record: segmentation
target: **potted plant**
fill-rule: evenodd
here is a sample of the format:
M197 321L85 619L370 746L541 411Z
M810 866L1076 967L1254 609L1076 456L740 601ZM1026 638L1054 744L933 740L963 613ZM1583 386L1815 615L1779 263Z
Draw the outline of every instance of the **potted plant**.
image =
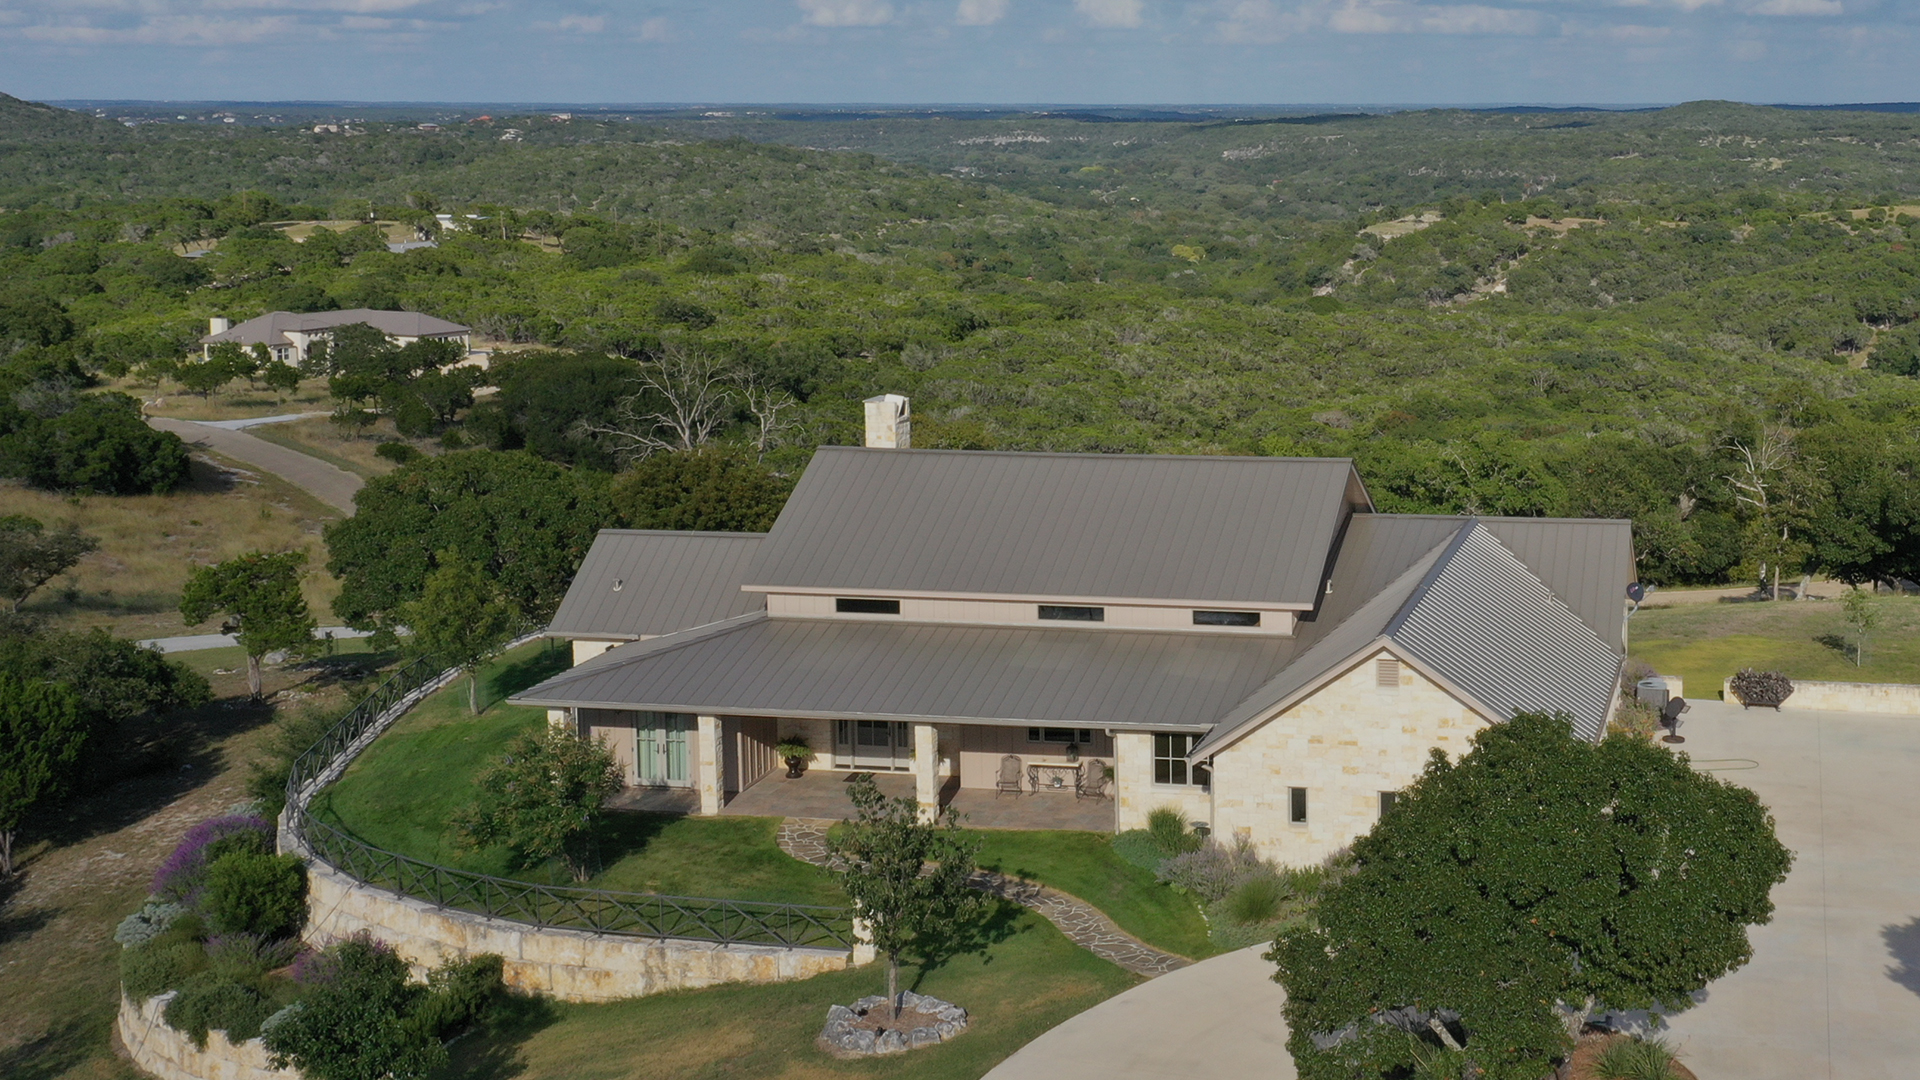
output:
M790 735L781 739L775 746L775 751L784 761L787 767L787 778L798 778L803 775L806 762L812 757L814 752L803 736Z

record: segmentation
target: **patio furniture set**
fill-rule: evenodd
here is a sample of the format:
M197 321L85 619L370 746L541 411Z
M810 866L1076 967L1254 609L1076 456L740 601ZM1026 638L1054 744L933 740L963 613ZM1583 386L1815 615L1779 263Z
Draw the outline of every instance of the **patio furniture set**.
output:
M1063 792L1070 784L1077 798L1106 799L1110 779L1107 767L1100 760L1066 761L1038 760L1025 762L1020 756L1009 754L1002 758L996 788L996 795L1010 793L1017 795L1037 793L1043 789Z

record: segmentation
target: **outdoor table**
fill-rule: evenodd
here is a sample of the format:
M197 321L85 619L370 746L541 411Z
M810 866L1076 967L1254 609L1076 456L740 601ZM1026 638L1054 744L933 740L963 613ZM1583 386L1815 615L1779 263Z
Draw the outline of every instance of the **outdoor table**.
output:
M1040 779L1040 770L1053 770L1053 776L1049 778L1048 790L1072 790L1075 776L1062 774L1076 774L1082 766L1080 762L1039 760L1027 762L1027 771L1030 789L1036 792L1041 790ZM1053 777L1058 777L1059 783L1053 784Z

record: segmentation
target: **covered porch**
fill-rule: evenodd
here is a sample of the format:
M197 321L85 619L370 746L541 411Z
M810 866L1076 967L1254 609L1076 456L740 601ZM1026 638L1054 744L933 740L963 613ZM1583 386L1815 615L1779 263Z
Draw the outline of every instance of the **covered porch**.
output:
M1044 786L1039 790L1003 794L993 789L963 788L957 776L946 777L937 789L939 805L954 809L965 827L986 829L1057 830L1113 832L1115 823L1115 802L1110 798L1077 798L1070 785L1059 791ZM719 812L726 815L839 819L850 817L855 811L846 791L854 776L871 775L885 796L916 798L917 778L909 773L862 773L814 767L795 780L787 777L784 768L771 771L746 789L730 796Z

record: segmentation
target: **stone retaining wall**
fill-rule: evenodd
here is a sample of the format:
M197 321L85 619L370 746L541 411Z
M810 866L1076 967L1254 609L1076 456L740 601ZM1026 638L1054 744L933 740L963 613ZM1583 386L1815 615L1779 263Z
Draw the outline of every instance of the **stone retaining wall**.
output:
M314 858L283 831L282 850L297 852L309 860L309 922L303 937L316 946L364 930L386 942L417 969L431 968L454 958L492 952L505 958L504 978L509 986L571 1002L599 1002L726 983L767 983L800 979L849 967L854 960L849 950L718 943L686 939L657 939L538 927L439 907L429 902L365 885Z
M1794 691L1782 707L1811 710L1920 716L1920 685L1793 680ZM1739 703L1728 679L1723 682L1723 699L1731 703Z
M164 1008L174 995L170 992L149 999L139 1006L123 995L117 1025L119 1035L136 1067L162 1080L302 1080L298 1069L274 1070L268 1065L268 1055L258 1038L233 1045L221 1031L210 1031L205 1051L196 1048L187 1034L170 1028L163 1019Z

